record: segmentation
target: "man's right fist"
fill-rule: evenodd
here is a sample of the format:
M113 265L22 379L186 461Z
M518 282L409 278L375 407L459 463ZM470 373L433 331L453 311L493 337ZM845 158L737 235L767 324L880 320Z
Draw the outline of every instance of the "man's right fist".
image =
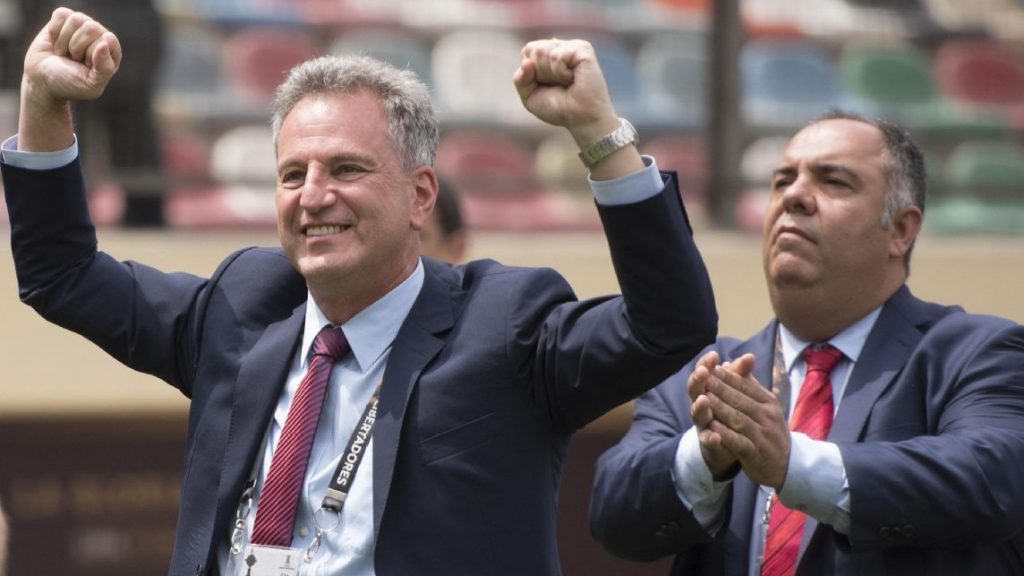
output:
M116 36L101 24L82 13L59 7L53 13L50 20L35 38L27 51L24 63L23 89L31 102L44 106L60 105L68 101L94 99L100 96L120 65L122 53L120 44Z

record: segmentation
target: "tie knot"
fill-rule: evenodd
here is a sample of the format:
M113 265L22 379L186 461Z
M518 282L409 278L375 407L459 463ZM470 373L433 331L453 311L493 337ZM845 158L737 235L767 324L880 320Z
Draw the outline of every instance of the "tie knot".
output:
M347 352L349 347L346 339L341 329L330 326L326 326L319 332L314 341L313 346L313 354L325 356L335 360L344 356Z
M808 367L808 372L819 371L829 374L843 357L843 353L829 344L822 345L812 345L805 348L803 355Z

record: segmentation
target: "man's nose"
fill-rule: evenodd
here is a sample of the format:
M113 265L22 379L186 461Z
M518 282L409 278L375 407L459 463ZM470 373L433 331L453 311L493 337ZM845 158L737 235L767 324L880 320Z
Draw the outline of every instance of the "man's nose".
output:
M315 167L311 167L306 173L300 196L300 206L304 209L310 211L316 211L332 205L336 200L336 196L330 185L330 180L325 170Z
M813 212L816 205L815 196L815 186L813 180L809 175L801 174L784 190L782 197L783 207L787 212L808 213Z

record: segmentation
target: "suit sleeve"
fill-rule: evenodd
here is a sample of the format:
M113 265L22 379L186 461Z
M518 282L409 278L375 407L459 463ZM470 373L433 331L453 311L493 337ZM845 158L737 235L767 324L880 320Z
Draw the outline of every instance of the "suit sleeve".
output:
M689 399L686 389L686 382L695 365L695 360L687 364L684 369L636 400L633 422L622 440L603 454L598 461L590 507L590 523L592 534L607 549L615 555L631 560L650 561L669 555L683 554L695 544L712 539L679 498L672 471L678 445L683 435L692 425L689 415ZM722 340L707 350L716 349L727 358L731 340Z
M931 329L904 367L905 375L877 401L862 441L840 445L851 494L851 533L847 544L855 550L881 549L895 547L960 548L997 544L1020 532L1024 515L1024 379L1024 328L1004 321L955 313Z
M623 297L597 299L578 303L566 301L560 294L548 298L544 284L561 287L566 285L560 278L540 279L532 286L513 294L508 323L509 357L517 374L525 375L530 384L530 395L560 431L571 432L665 380L714 339L717 329L717 313L708 275L689 228L673 175L668 175L662 193L639 203L599 207ZM549 308L539 307L539 302L553 302L563 301Z
M11 243L21 299L48 320L84 336L126 365L168 381L189 394L191 368L195 350L191 334L195 308L206 280L187 274L165 274L138 263L117 261L97 250L96 232L89 216L78 160L62 168L37 171L2 165L11 225Z

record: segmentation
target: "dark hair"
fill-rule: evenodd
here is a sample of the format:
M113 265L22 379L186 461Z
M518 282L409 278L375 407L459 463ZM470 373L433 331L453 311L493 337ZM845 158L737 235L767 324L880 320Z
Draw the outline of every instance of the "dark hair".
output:
M925 210L927 191L926 170L923 155L919 146L905 129L891 122L880 119L869 119L859 114L841 109L830 109L810 123L812 124L829 120L849 120L863 123L874 127L882 133L888 172L886 176L887 186L884 211L881 225L887 229L891 226L896 215L903 208L910 205L917 206L923 215ZM910 255L913 249L913 242L905 255L904 262L909 272Z
M438 219L443 237L447 238L463 229L464 225L458 193L452 188L449 182L442 178L438 178L438 192L435 204L434 211L438 214Z

